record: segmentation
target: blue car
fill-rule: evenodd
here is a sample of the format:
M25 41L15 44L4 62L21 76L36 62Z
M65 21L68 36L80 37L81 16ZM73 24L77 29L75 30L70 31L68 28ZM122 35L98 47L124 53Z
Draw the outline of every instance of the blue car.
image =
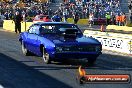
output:
M38 22L29 27L28 31L20 33L19 40L20 41L22 46L22 50L23 54L28 55L31 53L33 53L39 56L42 56L43 61L48 64L49 63L52 61L57 60L74 59L81 59L85 58L87 59L89 64L93 64L96 60L96 58L100 55L102 50L102 46L100 42L97 40L91 37L89 37L83 36L83 34L81 30L79 29L77 25L69 23L59 22Z

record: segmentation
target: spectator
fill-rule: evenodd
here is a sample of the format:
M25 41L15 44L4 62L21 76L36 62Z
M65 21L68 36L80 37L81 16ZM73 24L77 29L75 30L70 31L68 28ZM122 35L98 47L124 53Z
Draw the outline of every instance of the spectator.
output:
M13 16L12 12L10 11L8 15L9 20L11 20Z
M132 14L131 12L130 19L131 24L132 22Z
M57 22L61 22L62 20L62 18L57 14L52 17L52 21Z
M50 20L49 16L47 16L43 18L43 21L46 22L51 22L51 18Z
M132 13L132 1L128 6L129 10L129 13Z
M119 19L120 21L119 15L116 15L116 23L119 27Z
M8 11L7 13L6 11L4 15L6 20L10 19L9 18L8 15Z
M121 25L124 26L125 26L126 22L126 16L124 12L123 15L121 17L122 21Z
M21 33L21 25L22 17L18 11L15 13L14 20L13 20L15 23L15 31L17 34L17 32Z
M49 17L52 17L52 13L53 14L51 9L49 9L48 12Z
M94 21L94 17L92 13L89 15L89 27L91 27Z
M66 13L64 11L63 14L64 22L67 22L67 18L68 18Z
M23 21L26 22L26 14L24 10L22 13Z
M119 19L119 26L122 26L122 23L121 25L122 21L122 14L120 12Z
M78 15L77 11L73 17L74 21L74 24L78 24L77 23L79 19L79 13Z
M114 13L111 13L111 17L112 25L115 25L116 23L116 18Z
M106 13L106 24L109 25L110 23L111 17L109 13Z

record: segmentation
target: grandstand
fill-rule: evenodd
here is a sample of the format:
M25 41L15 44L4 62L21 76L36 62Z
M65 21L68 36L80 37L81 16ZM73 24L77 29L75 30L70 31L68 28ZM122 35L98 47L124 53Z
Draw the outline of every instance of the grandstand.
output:
M127 16L129 16L128 3L130 3L131 0L119 0L120 1L120 7L119 7L118 13L121 12L125 13ZM57 10L59 8L60 3L63 3L63 0L55 0L55 3L52 3L51 6L50 6L53 10ZM111 10L115 11L115 12L117 12L116 10L116 8L114 9L110 7ZM98 2L99 0L91 0L92 1ZM106 1L106 0L100 0L102 2L102 1ZM76 0L72 0L72 1L76 1ZM113 0L113 1L117 1L117 0ZM82 0L83 2L84 0ZM71 0L68 0L71 1ZM80 0L81 1L81 0ZM90 0L89 0L90 1ZM110 1L110 0L109 0Z

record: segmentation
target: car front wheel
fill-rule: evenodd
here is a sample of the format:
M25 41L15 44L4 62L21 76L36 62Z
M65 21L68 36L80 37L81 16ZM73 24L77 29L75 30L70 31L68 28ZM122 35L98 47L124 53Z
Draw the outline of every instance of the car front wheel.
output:
M30 52L26 49L24 42L22 40L22 45L21 43L22 47L22 52L25 56L29 55Z
M50 64L51 62L49 54L48 54L44 48L43 49L43 57L42 57L44 61L46 64Z

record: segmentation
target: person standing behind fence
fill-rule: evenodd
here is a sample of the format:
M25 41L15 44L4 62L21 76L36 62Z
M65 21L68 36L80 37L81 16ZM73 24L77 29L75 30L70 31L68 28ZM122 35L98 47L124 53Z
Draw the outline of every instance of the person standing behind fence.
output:
M106 25L109 25L111 22L110 23L111 17L109 13L106 13L106 17L105 15L106 19Z
M77 23L79 19L79 14L77 13L75 13L74 17L73 15L74 23L74 24L78 24Z
M8 13L9 12L5 12L4 15L6 20L9 20Z
M51 22L51 18L50 20L49 16L47 16L43 18L43 21L46 22Z
M13 20L15 24L15 31L17 34L17 32L21 33L21 25L22 17L18 11L17 11L14 16L14 19Z
M115 25L116 23L116 17L114 13L112 11L111 16L111 21L112 23L110 24Z
M119 15L116 15L116 25L120 26L119 25L119 19L120 21Z
M130 15L130 23L132 23L132 12Z
M63 11L63 16L64 22L67 22L68 16L67 18L67 14L64 12Z
M122 26L125 26L126 22L126 16L124 12L122 16L121 17L122 21L121 25L122 23Z
M122 18L120 13L119 18L119 26L121 26L122 21L121 17Z
M94 23L94 17L92 13L89 15L89 27L91 27Z
M52 21L57 22L61 22L62 20L62 19L57 13L52 17Z
M12 20L13 15L11 11L8 13L8 16L9 20Z

